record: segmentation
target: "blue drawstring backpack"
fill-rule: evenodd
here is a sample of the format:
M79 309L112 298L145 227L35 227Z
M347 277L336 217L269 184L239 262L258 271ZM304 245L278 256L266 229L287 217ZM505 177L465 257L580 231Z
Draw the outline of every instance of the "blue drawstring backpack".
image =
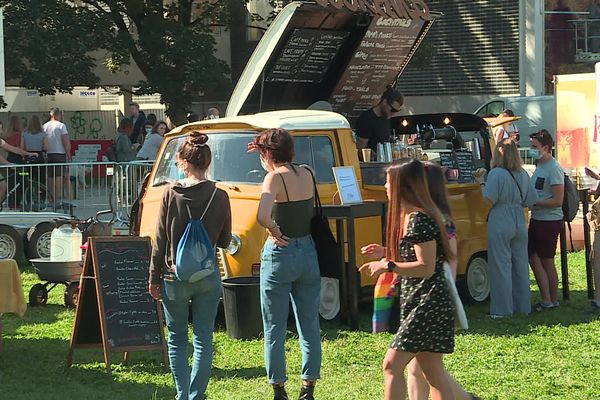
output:
M188 205L186 205L188 213L190 219L182 236L178 243L176 256L175 273L178 280L193 283L198 281L213 273L216 266L216 253L202 221L212 202L216 193L217 189L216 186L200 219L193 219Z

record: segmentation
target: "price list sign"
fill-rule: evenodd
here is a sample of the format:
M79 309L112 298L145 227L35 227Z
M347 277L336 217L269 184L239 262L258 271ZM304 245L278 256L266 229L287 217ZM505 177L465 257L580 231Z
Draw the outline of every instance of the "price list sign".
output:
M458 171L457 183L474 183L474 169L473 152L466 150L457 150L457 151L445 153L440 153L440 164L444 167Z
M80 290L67 365L71 366L75 347L103 347L107 372L111 373L110 360L110 352L125 352L125 362L128 362L128 352L133 351L162 350L164 364L168 365L160 304L148 294L148 280L150 260L150 246L149 239L132 237L122 238L106 237L90 237L80 284Z
M424 27L425 21L421 20L399 19L384 17L375 17L371 22L358 48L334 91L330 100L335 111L342 113L350 119L355 119L364 111L377 104L387 85L393 84L409 58L412 54L417 38Z
M349 34L344 31L332 31L313 29L295 29L281 51L267 76L266 81L271 82L287 82L320 83L325 75L333 60Z

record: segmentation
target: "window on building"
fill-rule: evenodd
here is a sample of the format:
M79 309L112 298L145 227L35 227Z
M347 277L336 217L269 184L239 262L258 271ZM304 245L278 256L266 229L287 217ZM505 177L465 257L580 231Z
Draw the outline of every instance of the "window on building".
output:
M600 8L597 4L597 0L545 0L545 37L546 93L553 93L553 76L560 74L585 73L594 71L594 63L600 61Z

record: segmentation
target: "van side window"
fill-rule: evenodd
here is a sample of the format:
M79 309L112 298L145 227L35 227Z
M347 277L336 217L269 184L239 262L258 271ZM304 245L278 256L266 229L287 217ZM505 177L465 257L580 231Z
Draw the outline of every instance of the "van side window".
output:
M332 168L335 166L335 159L331 140L326 136L295 136L295 162L299 164L304 164L309 165L314 169L317 182L322 183L334 183L335 181Z

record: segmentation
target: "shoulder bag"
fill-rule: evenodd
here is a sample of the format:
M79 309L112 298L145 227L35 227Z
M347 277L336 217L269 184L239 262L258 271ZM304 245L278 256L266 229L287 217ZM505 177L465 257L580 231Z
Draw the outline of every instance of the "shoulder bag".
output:
M310 168L306 168L310 173L313 181L315 205L315 213L311 220L311 235L313 239L317 253L320 271L322 277L326 277L340 279L340 262L338 252L337 242L330 228L327 217L323 216L323 210L318 191L315 176Z

